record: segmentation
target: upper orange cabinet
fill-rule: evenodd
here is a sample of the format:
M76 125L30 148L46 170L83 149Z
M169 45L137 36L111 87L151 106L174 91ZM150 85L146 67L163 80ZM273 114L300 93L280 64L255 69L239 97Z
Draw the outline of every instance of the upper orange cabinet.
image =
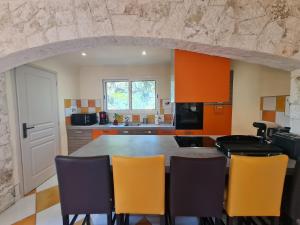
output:
M175 102L225 102L229 101L230 95L230 60L225 58L201 54L182 50L175 50L174 56L175 64L174 66L175 70Z

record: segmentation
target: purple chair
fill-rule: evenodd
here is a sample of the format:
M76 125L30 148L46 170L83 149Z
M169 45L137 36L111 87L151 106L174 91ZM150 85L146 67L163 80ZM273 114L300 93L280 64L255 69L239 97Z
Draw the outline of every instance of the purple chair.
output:
M175 225L175 218L178 216L187 216L198 217L203 223L214 224L221 224L221 220L223 207L225 183L226 167L226 157L204 158L195 158L171 157L170 166L170 204L169 208L171 225Z
M113 198L112 177L109 156L85 157L58 156L55 158L57 173L61 205L61 209L64 225L73 225L76 221L78 215L82 214L86 215L82 224L90 224L90 214L107 214L107 224L111 225L115 222L112 218L113 206ZM70 222L69 219L69 215L75 215Z

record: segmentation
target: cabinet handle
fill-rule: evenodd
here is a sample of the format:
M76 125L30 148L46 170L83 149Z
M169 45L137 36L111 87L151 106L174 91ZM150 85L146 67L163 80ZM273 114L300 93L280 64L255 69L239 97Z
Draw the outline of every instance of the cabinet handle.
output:
M82 134L84 132L80 131L74 131L74 133L78 134Z

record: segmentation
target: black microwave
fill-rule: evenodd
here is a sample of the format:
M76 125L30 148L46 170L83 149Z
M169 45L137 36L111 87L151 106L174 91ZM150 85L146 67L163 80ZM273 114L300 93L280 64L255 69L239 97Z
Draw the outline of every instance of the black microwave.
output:
M175 123L176 129L181 130L199 130L203 129L203 103L176 103L175 116Z
M71 125L85 126L92 125L96 124L97 122L97 114L95 113L90 113L86 114L82 113L83 114L72 114L71 117Z

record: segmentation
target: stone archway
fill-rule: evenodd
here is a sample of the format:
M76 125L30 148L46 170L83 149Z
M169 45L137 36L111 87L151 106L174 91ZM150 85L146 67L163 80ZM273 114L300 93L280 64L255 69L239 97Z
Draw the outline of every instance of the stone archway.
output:
M229 0L106 0L20 0L16 1L2 0L0 6L0 73L25 63L68 52L80 50L106 44L120 44L143 45L170 48L176 48L199 52L257 63L291 71L300 68L300 2L292 0L259 0L251 1ZM0 203L0 212L14 202L14 192L12 158L9 143L9 136L6 94L3 76L0 76L0 157ZM300 75L299 70L294 72L293 81ZM299 106L297 99L294 106ZM299 107L294 107L297 113Z
M18 65L57 54L95 46L101 44L139 44L173 48L178 48L217 55L258 63L287 70L292 70L299 68L300 56L299 48L300 44L300 2L292 0L260 0L250 1L228 0L166 0L162 1L154 0L49 0L40 1L34 0L23 0L13 1L5 0L0 3L0 72Z

